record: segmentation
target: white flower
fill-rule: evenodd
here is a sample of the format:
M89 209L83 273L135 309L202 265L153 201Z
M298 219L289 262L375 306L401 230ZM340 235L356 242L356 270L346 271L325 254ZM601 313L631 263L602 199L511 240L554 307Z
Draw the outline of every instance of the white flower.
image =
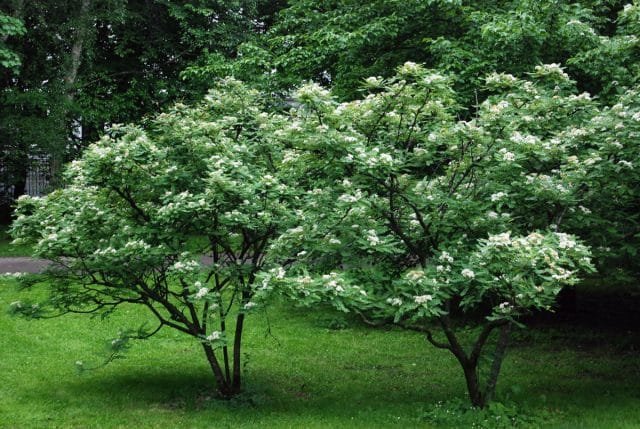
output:
M375 246L379 244L380 243L380 239L377 235L376 231L372 229L371 229L367 231L367 235L366 238L368 242L371 246Z
M329 241L330 244L334 244L337 245L341 244L341 241L339 239L335 238L331 238Z
M378 77L369 77L365 79L366 84L370 85L371 86L378 86L382 83L382 79Z
M556 237L557 236L559 240L559 244L558 246L563 249L570 249L575 247L577 243L572 238L570 235L563 233L556 233Z
M511 244L510 231L504 233L493 235L489 235L489 239L488 239L490 243L496 246L507 246Z
M402 299L398 298L389 298L385 301L389 304L393 306L401 306L403 303Z
M625 160L621 160L617 163L620 165L630 169L633 169L633 164L630 162Z
M220 339L221 337L221 332L217 331L213 331L213 332L205 338L209 341L215 341Z
M286 273L285 269L281 266L274 270L276 274L275 278L281 280L285 277Z
M552 274L552 278L558 280L565 280L572 276L573 275L573 271L567 270L561 267L555 267L556 273Z
M257 304L251 301L250 301L246 303L243 308L246 310L248 310L255 307Z
M414 296L414 299L415 303L419 304L423 304L432 300L433 300L433 296L428 294L426 295L422 295Z
M500 192L495 193L490 196L491 201L494 202L502 200L503 198L507 196L508 195L504 192L500 191Z
M499 217L497 213L493 211L489 211L488 213L487 211L487 217L490 219L497 219Z
M560 65L555 63L546 64L539 66L535 66L535 70L538 75L556 75L561 78L567 80L569 79L569 76L565 73Z
M511 162L515 160L515 154L511 152L505 150L504 152L500 151L502 152L502 157L503 161Z
M393 163L393 158L391 155L387 153L384 153L379 156L380 161L384 164L388 165L392 165Z
M504 302L500 304L499 305L499 310L504 313L509 313L513 308L513 306L508 302Z
M399 69L399 73L402 74L413 74L421 69L421 67L420 66L413 62L408 61L403 64Z
M338 199L338 201L349 203L353 203L358 201L359 198L353 195L346 194L342 194Z
M578 164L579 162L579 160L577 156L573 155L567 158L567 162L570 164Z
M411 270L413 271L409 271L406 275L407 279L411 281L417 281L424 277L424 272L421 270Z
M205 287L201 287L197 292L195 295L196 300L197 299L200 299L207 295L207 294L209 291L209 289Z
M466 268L461 271L461 275L466 278L471 279L475 278L475 272L470 269Z
M532 233L531 233L526 237L527 241L533 245L540 245L545 237L539 233L534 232Z
M439 257L438 259L441 261L445 261L449 263L453 262L454 260L454 259L447 251L443 251Z

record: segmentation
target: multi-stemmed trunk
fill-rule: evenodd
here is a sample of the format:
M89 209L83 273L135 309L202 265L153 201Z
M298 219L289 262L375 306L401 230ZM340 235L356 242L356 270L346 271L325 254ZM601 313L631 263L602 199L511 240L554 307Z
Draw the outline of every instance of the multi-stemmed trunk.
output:
M240 393L242 389L241 376L241 356L242 336L245 314L241 313L237 315L232 350L232 360L230 361L225 349L224 357L221 365L219 360L215 354L213 347L208 343L203 343L203 348L212 371L216 382L218 392L221 398L225 399L229 399Z
M435 340L429 332L426 339L438 348L446 349L452 352L462 367L470 400L473 406L483 408L492 400L495 393L497 382L508 345L512 324L508 321L491 322L485 326L476 340L470 353L466 352L458 340L447 316L440 317L440 323L447 338L447 344ZM496 327L499 331L497 343L492 357L489 373L483 387L479 375L479 362L485 345L490 335Z

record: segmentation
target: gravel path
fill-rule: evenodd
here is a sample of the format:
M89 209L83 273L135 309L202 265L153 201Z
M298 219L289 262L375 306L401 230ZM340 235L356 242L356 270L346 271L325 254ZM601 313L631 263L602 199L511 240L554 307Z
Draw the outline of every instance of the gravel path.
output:
M0 275L7 273L39 273L45 270L51 263L51 261L27 257L0 257ZM211 265L213 261L211 257L207 256L201 256L201 263L204 265Z
M26 273L38 273L43 271L51 262L47 260L31 258L29 257L0 257L0 274L21 272Z

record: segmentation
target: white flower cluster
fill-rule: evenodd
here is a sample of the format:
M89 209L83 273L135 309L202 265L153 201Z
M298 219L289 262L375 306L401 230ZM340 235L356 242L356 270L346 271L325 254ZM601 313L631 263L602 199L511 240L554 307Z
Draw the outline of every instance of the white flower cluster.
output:
M221 339L221 332L219 331L213 331L212 333L205 337L209 341L216 341Z
M184 261L178 261L173 264L169 269L173 272L183 274L193 272L199 270L201 266L199 262L195 260L186 260Z
M424 294L426 295L422 295L414 296L414 302L417 304L425 304L433 300L433 296L429 294Z
M423 70L422 66L413 62L408 61L398 68L398 74L403 75L414 75L418 73Z
M374 229L370 229L366 231L366 237L365 237L370 246L377 246L381 241L377 234L377 233Z
M559 242L558 246L562 249L570 249L575 248L577 244L573 237L567 234L563 233L557 233L559 232L555 233L555 234L559 241Z
M501 148L499 152L503 161L510 162L514 161L516 157L514 153L509 151L505 148Z
M495 202L499 201L503 199L507 196L507 193L501 191L496 193L495 193L490 196L490 200L493 202Z
M553 76L563 79L561 80L569 81L569 76L565 73L563 68L558 64L552 63L550 64L545 64L535 67L535 73L539 76Z
M540 142L539 138L533 135L522 135L520 132L516 131L511 135L510 140L514 143L524 145L535 145L539 143Z
M406 275L406 277L409 281L416 282L423 278L425 274L424 271L420 270L411 270L413 271L409 271Z
M206 287L202 287L200 282L196 282L196 287L198 287L198 289L195 295L194 294L195 299L201 299L205 297L209 292L209 289Z
M489 243L497 247L503 246L507 246L511 245L512 241L510 236L512 232L508 231L507 232L494 235L489 235L488 239Z
M470 279L474 279L475 277L475 273L473 270L466 268L461 271L461 275L466 278Z
M503 73L493 73L487 76L485 81L487 85L507 86L511 86L517 83L518 79L511 74Z
M489 104L489 111L494 114L500 114L502 111L510 106L509 102L505 100L503 100L493 105Z
M338 201L349 203L353 203L357 202L361 199L363 195L362 191L358 189L353 193L355 194L342 194L339 198L338 196Z
M511 303L507 302L502 302L498 307L499 312L506 314L510 313L514 310L514 306Z
M447 251L443 251L438 258L439 260L444 262L451 263L455 260L454 259Z
M297 90L295 94L296 98L303 100L305 99L326 98L330 96L330 92L315 82L311 82L306 84L302 86Z
M403 300L400 298L395 297L393 298L389 298L385 301L392 306L400 307L403 303Z
M551 266L554 272L555 273L551 275L553 279L561 281L569 279L574 273L573 271L567 270L562 267L555 266Z
M346 291L341 283L341 280L336 272L332 272L329 274L322 275L322 279L325 286L328 289L335 291L335 293L341 293Z

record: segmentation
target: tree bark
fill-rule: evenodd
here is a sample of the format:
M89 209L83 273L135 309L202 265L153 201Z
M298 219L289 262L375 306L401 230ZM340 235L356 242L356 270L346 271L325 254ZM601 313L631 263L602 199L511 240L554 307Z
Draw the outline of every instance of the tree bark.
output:
M222 398L227 399L231 398L233 395L232 389L228 381L225 377L217 359L214 352L212 348L209 344L203 343L202 345L211 368L215 379L218 392Z
M241 390L241 346L243 327L245 315L244 313L240 313L237 317L234 339L233 358L233 375L232 386L234 393L239 393Z
M466 361L468 362L460 362L463 368L467 389L471 403L475 407L483 408L486 404L485 398L482 392L478 375L477 368L477 363L473 363Z
M493 360L484 395L485 404L491 401L495 392L496 387L501 368L502 363L505 357L510 335L512 323L508 323L501 327L500 330L499 336L494 355Z
M76 29L67 66L63 78L65 88L64 96L69 105L73 102L76 94L76 84L79 71L93 21L91 13L92 5L92 0L82 0L80 4L80 9L78 13L76 24ZM52 151L51 166L53 178L58 177L64 161L63 156L64 149ZM73 129L77 126L72 119L76 119L81 126L81 121L77 118L69 118L70 113L69 108L65 108L61 118L64 122L64 129L69 129L69 136L73 135Z
M67 92L67 96L70 101L74 98L74 86L76 82L79 70L82 60L82 56L91 23L90 15L89 13L92 5L91 0L82 0L78 17L77 28L71 51L69 64L64 79Z

